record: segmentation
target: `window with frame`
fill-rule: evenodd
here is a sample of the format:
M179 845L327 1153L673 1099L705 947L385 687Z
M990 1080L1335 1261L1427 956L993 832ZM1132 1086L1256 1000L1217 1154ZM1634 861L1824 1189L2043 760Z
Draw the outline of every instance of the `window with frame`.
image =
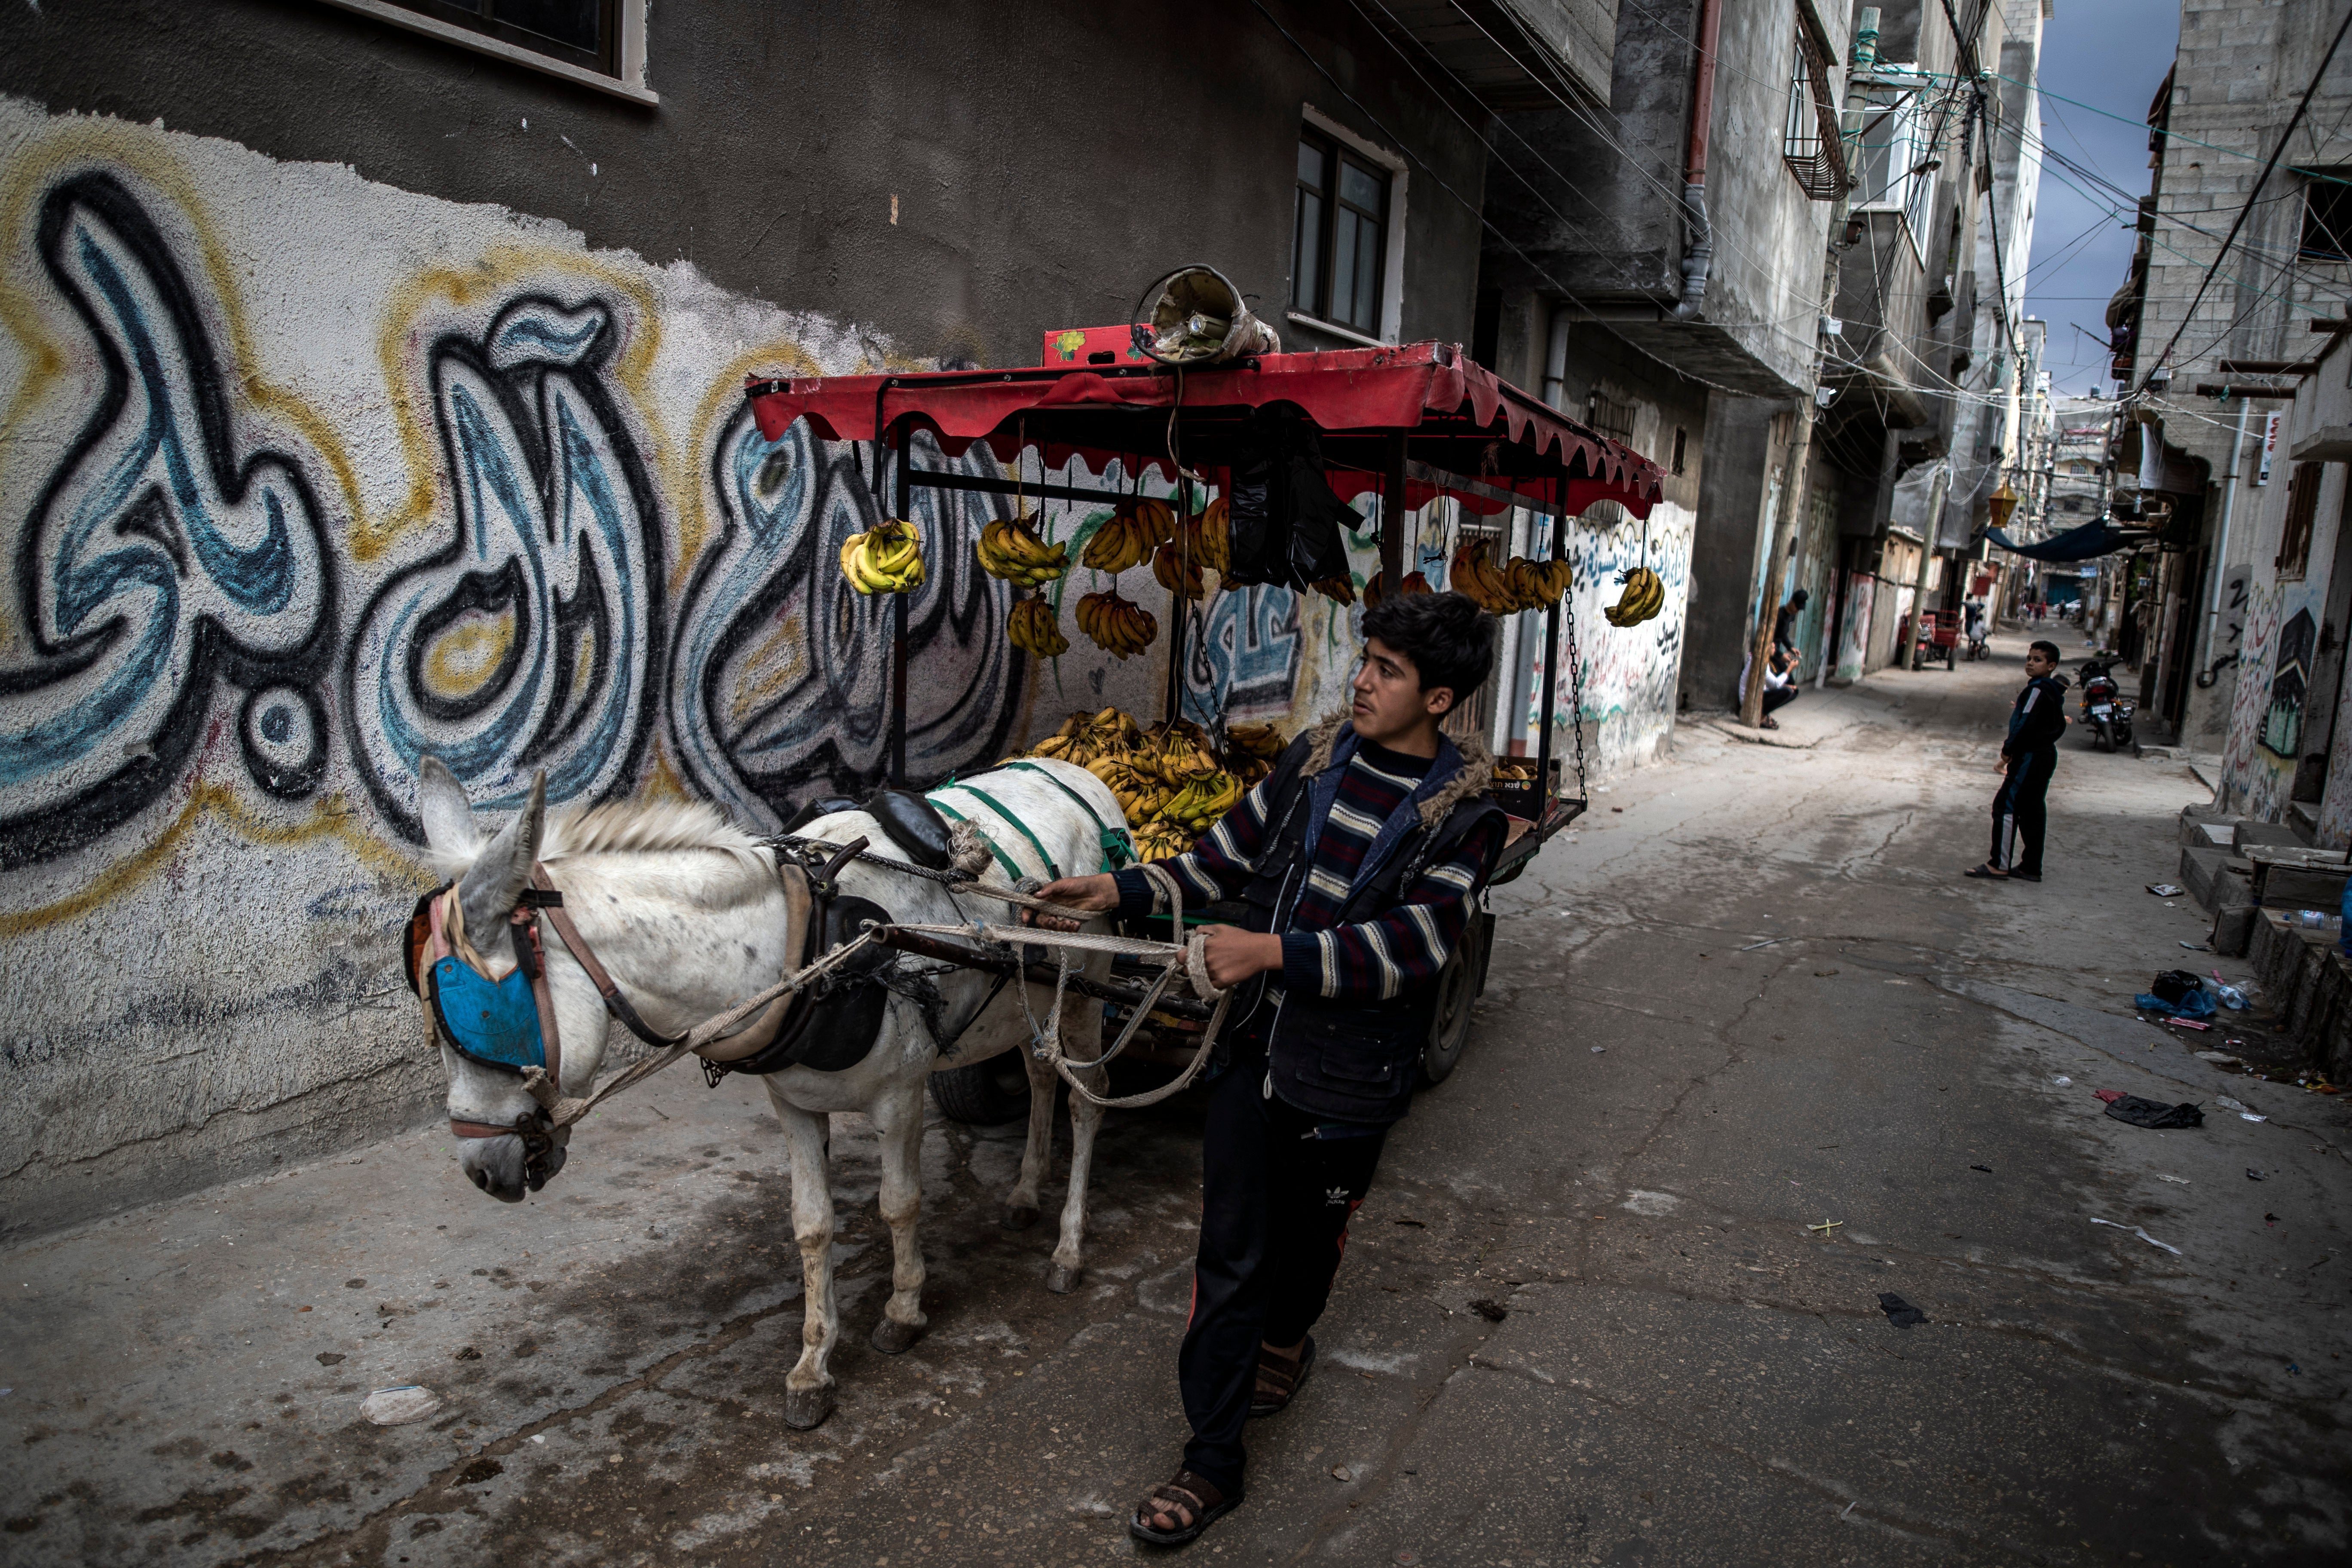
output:
M2310 259L2342 261L2352 258L2352 170L2314 171L2305 183L2300 256Z
M1784 129L1783 161L1811 200L1831 200L1846 189L1849 176L1840 126L1829 79L1830 56L1825 45L1812 37L1801 7Z
M1916 257L1925 265L1925 231L1932 211L1937 160L1932 115L1917 89L1873 84L1862 91L1855 153L1860 177L1855 207L1861 210L1892 210L1904 216Z
M622 74L620 40L622 0L387 0L390 5L599 74L617 78Z
M1381 335L1384 298L1391 171L1311 126L1301 131L1298 142L1291 309L1372 338Z
M2280 578L2300 579L2305 574L2312 541L2318 493L2326 465L2315 461L2295 462L2290 479L2285 517L2279 551L2273 563Z

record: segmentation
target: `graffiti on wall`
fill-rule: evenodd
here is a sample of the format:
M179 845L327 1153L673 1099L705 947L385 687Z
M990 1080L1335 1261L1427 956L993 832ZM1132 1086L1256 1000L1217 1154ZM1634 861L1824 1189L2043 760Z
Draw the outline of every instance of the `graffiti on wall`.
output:
M316 790L327 761L327 715L320 689L335 638L337 570L303 455L266 446L241 447L232 426L227 381L201 300L152 219L120 181L98 172L60 182L40 205L37 246L42 271L85 330L98 393L34 500L15 550L13 599L26 657L0 675L0 868L14 868L79 849L119 827L173 787L203 742L220 687L240 693L235 726L245 773L267 795L296 800Z
M898 606L891 598L858 595L833 567L844 540L879 520L861 447L814 439L797 424L772 447L743 411L730 420L714 445L709 473L724 524L694 565L672 654L670 737L691 787L749 820L776 825L819 784L830 791L862 790L884 776L888 667ZM975 494L915 489L909 510L929 547L927 580L907 601L910 666L922 673L908 690L908 775L924 779L1002 753L1009 743L1028 658L1000 635L1012 599L1008 586L979 570L971 546L998 503ZM914 446L916 467L978 475L993 465L982 445L950 461L922 436Z
M2260 737L2262 746L2291 765L2298 759L2303 711L2310 678L2310 664L2317 645L2316 626L2309 608L2301 608L2281 627L2276 642L2274 660Z
M396 521L365 516L338 453L315 448L252 405L257 373L232 343L234 276L215 252L192 262L187 192L142 171L78 168L36 191L27 246L15 256L10 327L46 382L11 405L12 615L0 636L0 867L66 861L164 804L176 812L236 801L238 787L207 762L226 746L257 806L229 805L243 831L286 835L293 819L254 816L268 802L343 822L345 795L364 800L383 838L419 843L412 803L422 758L440 757L486 809L511 808L543 769L552 802L580 804L624 796L664 777L771 826L808 795L866 788L884 775L894 601L856 595L833 567L841 539L876 521L867 446L759 436L724 364L688 460L666 469L658 414L621 363L657 337L648 290L598 286L615 268L558 253L440 272L457 286L412 289L389 306L384 374L415 487ZM930 568L909 599L908 773L931 777L1001 754L1014 741L1029 668L1001 634L1010 591L978 570L971 542L1004 504L994 498L919 490L913 509ZM997 472L984 445L951 460L919 441L916 462L975 474Z

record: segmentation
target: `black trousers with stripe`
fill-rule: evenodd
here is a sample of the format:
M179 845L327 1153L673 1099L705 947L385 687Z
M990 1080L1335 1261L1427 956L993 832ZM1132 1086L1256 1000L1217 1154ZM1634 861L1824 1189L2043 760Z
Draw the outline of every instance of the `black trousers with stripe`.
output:
M2029 751L2016 757L1992 805L1992 840L1989 863L1993 868L2036 876L2042 875L2046 816L2045 795L2055 767L2057 753L2054 747Z
M1190 1317L1179 1359L1179 1387L1193 1433L1183 1464L1230 1495L1241 1490L1244 1466L1242 1432L1253 1397L1261 1343L1287 1345L1301 1340L1324 1310L1345 1247L1348 1221L1369 1190L1388 1129L1318 1124L1316 1118L1268 1094L1264 1042L1255 1039L1236 1047L1233 1063L1214 1082L1203 1140L1203 1205Z

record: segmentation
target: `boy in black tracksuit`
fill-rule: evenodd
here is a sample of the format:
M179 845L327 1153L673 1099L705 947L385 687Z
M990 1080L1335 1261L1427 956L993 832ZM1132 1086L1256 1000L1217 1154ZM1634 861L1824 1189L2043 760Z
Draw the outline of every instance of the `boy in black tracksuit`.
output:
M1282 1410L1315 1363L1311 1327L1322 1312L1345 1247L1347 1223L1369 1188L1389 1127L1406 1112L1436 1013L1439 974L1461 939L1504 834L1501 810L1484 795L1493 765L1484 746L1443 736L1437 721L1484 679L1494 658L1496 623L1460 594L1392 597L1365 614L1365 663L1352 683L1352 708L1297 739L1272 773L1187 854L1159 863L1183 885L1188 904L1238 898L1248 905L1247 927L1209 927L1206 960L1213 983L1238 990L1217 1055L1203 1146L1203 1206L1191 1315L1178 1363L1181 1398L1194 1434L1175 1477L1148 1496L1129 1522L1132 1534L1156 1545L1190 1541L1244 1498L1244 1421ZM1155 893L1139 870L1054 882L1040 898L1133 919L1151 912Z
M1991 854L1986 863L1965 873L1976 879L2042 880L2046 790L2054 771L2058 742L2064 731L2064 678L2055 673L2061 652L2053 643L2037 640L2031 646L2024 666L2029 681L2015 700L2000 756L2006 778L1993 803Z

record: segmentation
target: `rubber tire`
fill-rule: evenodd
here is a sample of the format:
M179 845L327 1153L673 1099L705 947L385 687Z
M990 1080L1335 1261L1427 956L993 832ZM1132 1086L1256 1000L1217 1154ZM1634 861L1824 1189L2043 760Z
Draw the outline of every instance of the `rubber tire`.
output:
M973 1126L992 1126L1028 1119L1031 1100L1029 1083L1017 1057L1008 1053L984 1060L933 1072L928 1079L931 1096L940 1113L950 1120Z
M1438 1012L1422 1058L1422 1075L1424 1085L1439 1084L1454 1070L1467 1044L1474 1005L1483 987L1494 917L1486 911L1474 911L1463 941L1449 957L1437 980L1439 990Z

